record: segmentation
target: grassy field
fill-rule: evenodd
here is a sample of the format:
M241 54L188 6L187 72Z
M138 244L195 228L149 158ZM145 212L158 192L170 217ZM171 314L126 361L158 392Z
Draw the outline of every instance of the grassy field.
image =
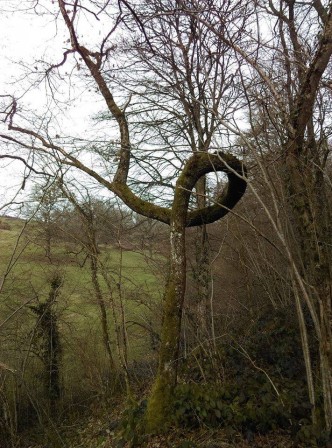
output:
M56 272L64 279L61 292L54 309L58 317L63 351L62 357L63 361L62 370L64 380L73 390L77 385L77 394L82 386L82 382L87 382L87 388L93 389L93 382L97 383L106 368L106 359L100 320L100 310L91 279L90 265L82 252L77 255L67 243L59 242L53 244L50 260L45 255L45 250L40 240L36 239L36 231L31 224L26 227L24 221L7 217L0 217L0 277L5 279L0 296L0 332L3 342L0 351L0 359L17 369L27 357L26 352L31 348L25 346L31 342L36 322L36 317L29 307L46 301L50 290L50 282ZM126 251L110 246L103 245L101 249L100 260L110 279L111 289L107 287L102 275L98 277L108 315L109 328L115 360L117 363L117 351L115 330L112 309L113 304L118 320L121 324L122 304L126 324L129 363L139 364L154 354L151 348L151 337L147 329L151 326L158 329L160 318L160 304L164 281L162 276L155 275L162 260L158 254L154 259L148 258L144 252ZM26 362L32 364L38 362L34 359Z
M68 250L68 246L60 243L54 243L52 249L51 260L47 259L44 248L34 239L33 235L28 226L24 232L24 223L22 220L2 217L0 220L0 272L5 272L9 262L12 258L17 261L15 270L26 277L28 272L31 277L34 286L40 286L44 281L43 275L53 269L64 269L69 283L76 283L79 285L87 279L88 275L84 266L80 267L83 263L84 255L76 256ZM158 283L152 270L147 261L146 255L142 252L128 251L121 251L120 249L103 245L101 249L102 252L101 261L107 263L107 267L109 271L115 279L119 279L120 272L124 282L128 285L151 286L154 290Z

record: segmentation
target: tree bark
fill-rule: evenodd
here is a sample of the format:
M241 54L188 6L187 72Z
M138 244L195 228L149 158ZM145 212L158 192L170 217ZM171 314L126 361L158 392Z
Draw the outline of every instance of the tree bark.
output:
M321 382L324 404L325 424L327 432L330 433L332 428L332 327L332 299L331 282L332 278L331 271L332 262L330 218L329 208L327 204L328 200L324 186L322 170L314 159L309 153L298 149L297 142L288 142L288 147L292 149L286 157L287 178L286 182L288 193L289 203L294 221L294 232L299 244L299 270L305 282L312 305L316 313L317 319L312 320L317 323L315 329L319 344Z
M171 415L173 392L176 385L177 377L179 354L179 346L181 331L181 321L185 289L186 273L185 240L185 220L181 216L175 217L170 229L171 255L170 258L170 271L164 299L164 312L159 357L158 372L151 391L147 409L146 420L147 424L146 429L148 433L157 431L165 426L169 421Z

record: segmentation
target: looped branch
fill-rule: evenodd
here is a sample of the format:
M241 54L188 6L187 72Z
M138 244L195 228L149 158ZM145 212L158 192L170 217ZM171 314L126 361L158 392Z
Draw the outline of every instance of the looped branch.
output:
M241 161L234 156L221 152L215 154L203 153L196 153L189 158L184 167L177 181L174 200L172 208L165 208L143 200L133 193L126 184L113 182L112 189L130 208L138 213L150 218L163 222L169 225L171 221L171 216L175 209L181 213L186 215L186 227L191 227L214 222L227 214L236 204L241 198L245 192L247 183L246 180L246 168ZM215 198L215 204L201 209L187 212L191 193L198 179L209 172L224 172L228 178L228 184L225 190Z
M186 171L191 172L191 181L192 189L200 177L210 172L224 172L228 178L228 185L214 200L214 205L209 206L196 210L187 212L187 227L192 227L212 223L226 215L237 203L242 197L246 191L247 183L246 178L247 170L244 164L238 159L235 156L221 152L214 154L203 153L195 155L189 160L185 168ZM198 164L196 170L192 170L194 164ZM181 175L178 181L181 182ZM196 162L197 157L200 161Z

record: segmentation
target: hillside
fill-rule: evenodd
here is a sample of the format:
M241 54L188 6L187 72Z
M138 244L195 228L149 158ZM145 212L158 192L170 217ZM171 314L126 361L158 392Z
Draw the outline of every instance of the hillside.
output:
M200 351L194 336L190 352L182 361L178 391L177 418L180 426L164 436L146 439L139 436L140 417L145 408L145 398L156 370L157 354L160 335L161 306L167 259L153 249L136 251L122 248L135 244L99 244L98 269L95 276L87 248L76 240L71 241L60 232L52 240L50 253L46 254L41 225L32 222L27 224L21 219L0 217L0 269L5 280L0 297L0 334L2 339L0 361L4 367L2 374L5 394L8 419L2 419L2 432L8 431L15 415L18 423L15 429L21 448L43 446L38 443L46 440L49 447L56 448L60 442L69 448L129 447L145 440L148 447L176 447L181 448L269 446L293 447L293 439L285 429L285 411L276 398L274 387L280 391L287 375L290 389L295 386L294 379L303 365L298 365L297 340L291 332L280 333L280 324L284 319L283 314L262 318L248 334L246 343L239 334L244 316L228 329L229 337L219 339L218 353L212 354L207 341ZM295 357L291 366L279 352L277 347L271 351L272 361L254 344L265 344L275 334L282 335L281 346ZM233 348L237 337L258 363L269 371L261 370L262 374ZM235 288L234 269L222 265L226 281L222 289ZM224 380L215 387L216 361L228 372ZM218 324L218 331L223 332L223 316L229 304L220 304L217 310L222 318ZM266 340L258 335L269 328ZM289 389L285 389L282 400L288 400ZM193 235L189 234L189 247L194 244ZM185 328L192 339L190 323ZM194 284L188 283L188 292L193 291ZM261 398L253 399L260 389ZM216 238L212 228L211 239ZM284 372L282 381L278 372ZM128 386L131 391L128 403Z

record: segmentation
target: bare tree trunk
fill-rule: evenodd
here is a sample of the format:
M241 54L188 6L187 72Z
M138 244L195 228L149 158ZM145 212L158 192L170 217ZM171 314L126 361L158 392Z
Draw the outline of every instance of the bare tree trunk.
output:
M124 376L126 388L127 397L130 401L131 397L131 391L127 358L127 347L123 344L127 344L127 339L125 336L125 329L122 327L123 323L122 315L120 319L119 319L116 308L116 304L113 295L113 290L111 282L106 269L102 269L102 274L109 291L109 297L115 331L116 341L116 345L118 357ZM123 306L121 300L122 300L121 293L121 286L122 285L118 284L118 292L119 296L120 308ZM119 280L122 278L119 276Z
M211 289L210 284L211 274L210 270L209 243L207 227L204 223L202 226L198 226L196 232L197 238L195 238L195 263L193 269L193 277L195 289L193 304L196 324L196 336L200 341L202 335L205 339L209 335L210 311L209 302L210 304L210 293ZM206 206L206 180L203 176L197 183L196 188L195 186L197 197L197 206L199 210Z
M119 342L121 347L121 355L123 367L125 378L127 397L130 401L131 397L131 390L129 374L128 363L128 341L126 316L124 298L124 293L122 285L123 279L122 275L123 261L123 250L120 243L120 230L119 232L118 239L120 250L120 258L118 278L117 284L118 296L120 312L120 325L118 334L120 339Z
M47 258L51 261L51 241L52 239L51 230L49 227L50 224L48 222L45 231L45 254Z
M293 281L293 288L295 296L296 307L299 324L302 348L306 372L306 376L309 398L310 404L312 408L311 415L312 413L312 420L313 424L317 424L316 411L316 397L313 376L311 359L309 347L309 343L306 323L304 318L302 306L299 295L299 292L295 281Z
M109 331L109 327L106 307L99 282L98 277L98 262L97 255L92 253L89 255L90 259L91 278L95 293L96 298L99 306L101 317L101 321L103 337L104 346L108 356L110 369L114 372L115 366L112 351L110 338Z
M171 413L173 393L177 378L182 313L185 289L186 275L185 232L185 211L179 210L178 215L175 214L170 227L170 241L171 245L170 266L170 272L164 299L164 311L159 358L159 363L157 375L149 398L147 412L147 432L152 432L165 426L169 420Z

